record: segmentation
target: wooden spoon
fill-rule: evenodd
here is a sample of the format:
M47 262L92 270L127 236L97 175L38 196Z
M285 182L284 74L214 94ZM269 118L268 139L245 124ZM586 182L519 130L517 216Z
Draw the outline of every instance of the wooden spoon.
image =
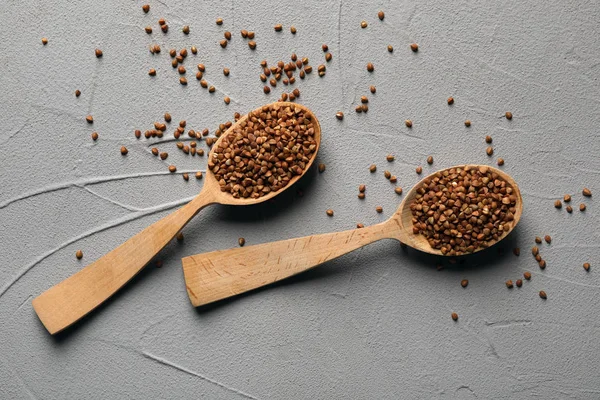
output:
M315 131L314 136L317 146L302 175L294 176L284 188L259 198L235 198L228 192L222 192L218 182L211 171L207 171L204 184L200 194L186 205L148 227L113 250L75 274L44 292L31 302L38 316L48 331L52 334L59 332L83 317L107 299L131 279L164 247L168 244L187 223L205 206L216 203L231 205L250 205L267 201L291 186L304 175L314 161L320 145L321 131L318 120L308 108L299 104L286 102L276 102L260 108L252 112L260 111L263 107L276 108L289 106L300 109L312 119ZM221 140L238 125L247 119L247 115L241 118L220 137L213 147L214 150Z
M312 268L381 239L395 239L413 248L430 254L443 255L439 250L432 248L424 236L413 232L411 206L420 183L410 190L392 217L381 223L364 228L310 236L233 249L217 251L186 257L182 260L187 291L192 304L197 307L276 282ZM522 198L516 182L507 174L495 168L485 167L497 173L514 190L513 194L517 196L516 209L510 230L514 229L520 219L522 212ZM484 166L472 165L463 165L450 168L478 168ZM506 237L510 231L505 231L498 241ZM423 179L432 177L436 172Z

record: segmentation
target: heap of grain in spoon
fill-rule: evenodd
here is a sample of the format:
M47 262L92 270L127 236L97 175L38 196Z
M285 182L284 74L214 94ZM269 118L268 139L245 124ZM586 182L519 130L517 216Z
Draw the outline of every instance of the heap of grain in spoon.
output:
M284 103L280 106L264 106L258 111L250 113L245 120L235 125L213 150L207 166L214 174L219 183L221 191L231 193L234 198L259 198L271 192L275 192L286 186L293 177L303 173L317 147L314 136L315 130L312 119L299 107Z
M455 168L438 172L431 178L426 179L420 184L413 202L410 207L412 213L413 233L424 235L432 247L439 250L445 255L460 255L470 253L494 243L506 232L511 230L518 199L513 190L502 177L484 165L477 167Z

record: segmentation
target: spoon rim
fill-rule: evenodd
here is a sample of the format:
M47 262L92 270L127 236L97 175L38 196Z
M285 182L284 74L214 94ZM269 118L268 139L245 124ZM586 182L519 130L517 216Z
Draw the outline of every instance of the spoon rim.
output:
M316 143L316 148L301 174L292 177L288 184L276 191L272 191L265 195L258 198L234 198L231 193L221 191L217 179L207 165L205 182L201 192L210 191L214 203L229 205L252 205L261 203L271 199L280 194L291 187L307 173L315 161L320 148L321 138L321 127L319 121L314 112L304 105L299 103L278 101L266 104L252 110L241 117L219 137L208 153L207 164L214 153L214 149L218 146L221 141L231 133L236 126L246 121L249 116L256 112L260 112L264 107L273 108L287 107L298 108L310 116L315 131L313 136Z
M408 192L392 216L388 221L392 221L398 225L398 240L407 245L417 250L430 254L447 257L461 257L471 255L490 248L505 239L508 235L514 231L521 218L523 210L523 201L519 186L514 179L506 172L492 166L481 164L460 164L437 170L419 180ZM414 199L416 191L425 180L433 177L438 173L452 169L461 168L478 169L481 167L485 167L499 175L513 190L513 194L517 196L516 209L513 220L510 226L510 230L506 231L496 240L488 243L488 247L481 247L472 252L453 255L443 254L440 250L432 248L425 237L419 233L415 235L412 231L412 213L410 209L410 205Z

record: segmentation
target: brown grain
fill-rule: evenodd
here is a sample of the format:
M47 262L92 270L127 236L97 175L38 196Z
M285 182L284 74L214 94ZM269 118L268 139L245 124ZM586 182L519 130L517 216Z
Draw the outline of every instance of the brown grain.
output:
M415 197L410 207L412 213L413 233L423 235L434 249L439 249L443 255L459 255L473 252L481 248L485 248L496 241L509 230L513 224L517 198L512 188L497 174L484 166L478 167L454 168L436 173L431 178L427 178L417 186Z
M212 170L220 186L221 191L231 193L234 198L257 198L282 189L296 176L301 175L309 162L316 148L313 121L303 110L292 105L286 106L265 106L249 115L247 121L234 127L227 136L223 137L211 154L207 167Z

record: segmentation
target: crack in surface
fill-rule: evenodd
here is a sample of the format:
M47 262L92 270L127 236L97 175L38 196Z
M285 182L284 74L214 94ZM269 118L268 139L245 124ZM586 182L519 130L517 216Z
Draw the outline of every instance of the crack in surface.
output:
M129 222L134 220L182 205L192 200L192 197L148 208L132 213L114 221L105 224L76 236L64 242L57 247L47 252L40 256L20 271L18 273L12 280L8 281L0 291L0 298L30 270L47 258L69 245L92 235Z
M133 174L110 176L88 178L51 185L41 189L27 193L18 196L0 203L0 210L16 202L47 193L48 193L74 187L83 187L87 185L92 185L102 183L143 177L154 176L178 174L189 173L194 173L199 170L185 170L179 171L172 173L168 171L160 172L144 172Z
M101 195L90 189L86 186L79 186L94 196L113 204L118 206L126 210L131 211L140 211L140 209L135 207L130 206L119 202L108 197Z
M166 359L157 356L144 350L141 354L145 357L154 361L158 363L175 369L185 373L191 375L218 386L224 389L241 397L249 399L257 400L257 398L249 394L222 383L204 375L191 370L177 364Z

